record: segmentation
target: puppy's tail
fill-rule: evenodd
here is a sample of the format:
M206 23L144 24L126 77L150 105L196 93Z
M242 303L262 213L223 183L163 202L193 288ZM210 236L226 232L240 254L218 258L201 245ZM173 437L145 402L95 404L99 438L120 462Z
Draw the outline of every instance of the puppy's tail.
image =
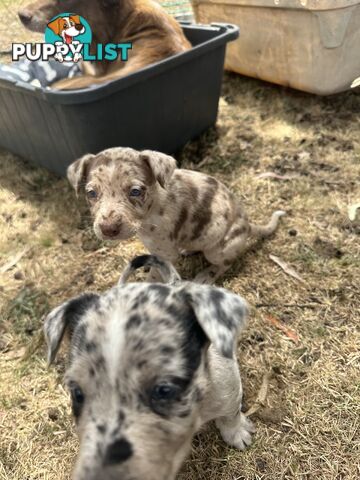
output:
M258 225L250 224L251 232L252 236L259 238L269 236L274 233L278 226L280 217L285 216L287 212L280 210L273 212L270 222L266 225Z
M142 255L136 257L131 261L129 263L120 277L119 284L124 284L135 270L144 267L150 267L154 268L158 270L164 282L169 284L173 284L179 281L181 281L181 277L171 263L164 260L157 256L153 255Z

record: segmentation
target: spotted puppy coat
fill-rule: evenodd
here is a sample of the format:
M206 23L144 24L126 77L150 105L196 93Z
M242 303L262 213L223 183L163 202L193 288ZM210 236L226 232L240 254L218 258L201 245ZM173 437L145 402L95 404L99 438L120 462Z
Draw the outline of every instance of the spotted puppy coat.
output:
M95 155L87 155L71 165L68 170L68 178L78 193L84 188L89 202L94 221L94 229L97 236L102 239L126 239L137 234L151 253L158 255L175 264L180 252L187 251L202 251L210 265L206 270L198 274L194 281L201 283L211 283L225 273L234 261L245 249L250 238L265 237L273 233L277 226L279 218L285 212L279 211L274 213L269 224L265 226L256 226L250 223L240 203L224 185L213 177L194 171L176 168L176 162L172 157L155 151L137 151L130 148L112 148Z
M242 389L236 354L236 341L238 333L244 326L248 306L242 298L223 289L181 281L174 268L151 255L135 259L125 272L119 285L102 295L84 294L63 304L50 313L45 321L45 334L48 346L49 361L53 363L64 335L70 339L69 364L66 373L66 382L71 394L73 410L80 438L80 448L73 476L73 480L173 480L190 449L192 437L205 422L215 419L224 440L230 445L242 450L251 442L252 424L241 411ZM157 268L168 283L124 283L130 273L144 264Z

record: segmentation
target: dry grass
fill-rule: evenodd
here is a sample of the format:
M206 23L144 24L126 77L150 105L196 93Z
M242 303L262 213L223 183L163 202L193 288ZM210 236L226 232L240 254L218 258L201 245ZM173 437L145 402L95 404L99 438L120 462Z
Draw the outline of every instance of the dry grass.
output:
M253 417L258 429L253 446L243 454L226 447L212 425L196 437L192 455L180 476L181 480L209 479L228 480L273 480L286 479L357 480L360 476L359 457L360 367L359 336L360 221L348 221L347 206L360 200L359 92L323 99L283 89L233 75L225 76L217 127L186 147L179 158L184 165L217 175L235 191L255 220L265 221L273 209L284 208L289 212L275 237L239 260L222 284L245 296L254 307L250 321L239 345L239 357L244 381L246 408L254 407L262 385L268 389ZM86 214L81 218L72 191L66 182L3 151L0 155L0 269L20 253L24 253L16 264L0 276L1 321L0 326L0 480L68 480L77 445L70 415L68 397L62 387L63 362L48 370L45 363L41 331L41 317L54 305L84 290L103 290L114 284L127 259L143 248L137 241L116 245L100 244L93 237ZM269 258L270 252L288 262L305 280L304 285L285 275ZM300 337L297 344L266 320L270 314ZM256 175L266 171L298 176L291 180L258 179ZM182 271L187 276L201 260L194 258L183 263Z

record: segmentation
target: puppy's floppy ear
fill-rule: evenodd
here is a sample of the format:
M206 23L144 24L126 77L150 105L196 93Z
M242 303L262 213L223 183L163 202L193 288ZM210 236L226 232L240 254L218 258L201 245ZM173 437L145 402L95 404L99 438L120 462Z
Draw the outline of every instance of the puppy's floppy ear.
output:
M82 186L86 183L90 168L92 163L96 155L88 154L81 158L70 165L67 170L67 177L69 181L75 190L77 195L79 194Z
M71 336L78 322L87 310L98 302L99 297L97 294L85 294L66 302L59 306L49 313L45 319L44 326L44 332L46 341L48 348L48 362L50 365L54 361L66 332Z
M59 35L61 31L61 23L62 19L63 18L59 17L57 18L51 22L46 25L57 35Z
M172 175L176 167L176 160L172 157L168 155L155 151L145 150L140 153L140 158L147 164L151 171L156 181L164 188Z
M238 333L245 325L249 310L247 303L243 298L224 289L210 286L191 283L186 286L185 292L199 323L210 341L219 353L228 358L233 356L235 346Z

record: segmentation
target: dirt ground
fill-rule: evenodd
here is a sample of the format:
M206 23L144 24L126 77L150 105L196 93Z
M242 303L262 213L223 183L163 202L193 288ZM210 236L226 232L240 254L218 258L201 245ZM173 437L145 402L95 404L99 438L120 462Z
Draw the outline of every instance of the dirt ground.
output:
M360 336L359 331L360 291L360 210L354 221L349 220L348 206L360 202L360 91L355 91L328 98L319 98L231 74L225 74L217 126L186 146L178 158L183 166L212 174L226 183L244 203L253 221L265 222L274 209L285 209L287 214L275 236L244 256L219 283L246 297L253 307L249 324L240 339L238 352L245 392L245 409L250 410L257 429L253 445L244 453L226 447L213 425L206 427L194 440L192 455L179 476L180 480L216 479L221 480L358 480L360 476ZM77 445L67 394L62 385L64 362L61 357L55 367L47 368L41 331L43 315L60 302L83 291L103 291L115 283L127 260L144 248L136 240L114 245L97 241L92 233L88 216L79 214L78 203L67 181L31 165L7 152L0 151L0 480L69 480ZM192 258L181 263L181 272L188 277L201 266L202 259ZM270 259L272 254L288 264L302 279L292 278ZM261 174L276 173L280 179Z

